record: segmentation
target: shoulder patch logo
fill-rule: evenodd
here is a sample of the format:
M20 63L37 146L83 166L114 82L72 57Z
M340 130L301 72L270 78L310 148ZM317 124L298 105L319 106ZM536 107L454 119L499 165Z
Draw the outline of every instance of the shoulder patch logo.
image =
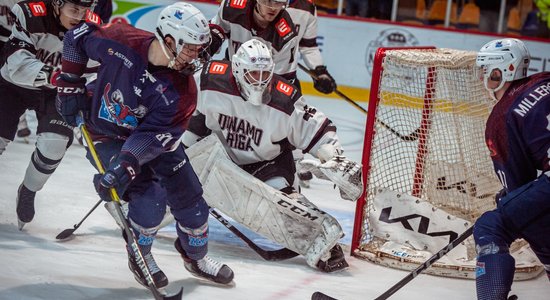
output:
M276 85L277 90L286 95L289 96L292 94L294 88L292 86L281 81L278 81Z
M245 8L247 0L230 0L230 7L241 9Z
M28 3L30 9L32 14L37 17L40 16L46 16L46 7L43 1L40 2L32 2Z
M285 19L282 19L278 21L275 26L278 34L282 37L291 32L291 29Z
M209 73L214 74L221 74L219 75L225 74L228 67L228 65L224 63L217 62L213 62L210 66L209 71Z
M86 15L85 21L88 22L90 22L99 25L101 24L100 16L94 13L90 10L87 10Z

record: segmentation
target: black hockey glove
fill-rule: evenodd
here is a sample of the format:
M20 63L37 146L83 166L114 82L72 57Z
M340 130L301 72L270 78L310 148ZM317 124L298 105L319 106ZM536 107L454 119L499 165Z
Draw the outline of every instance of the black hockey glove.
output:
M210 44L206 50L209 55L212 56L219 52L220 49L226 38L226 36L223 29L219 25L213 24L209 24L209 27L211 36L211 40Z
M73 126L77 126L76 118L81 110L85 118L88 116L91 104L87 96L85 84L86 79L62 73L56 80L57 89L56 108L58 112L69 125Z
M314 88L320 92L326 94L327 94L331 93L335 91L337 86L335 81L331 75L327 72L326 66L317 66L312 72L314 73L316 78L313 78L314 84Z
M140 168L137 159L131 154L122 153L114 158L104 174L96 174L94 177L94 185L98 194L103 201L113 201L113 198L111 197L110 188L115 188L119 196L123 195L127 187L139 172Z

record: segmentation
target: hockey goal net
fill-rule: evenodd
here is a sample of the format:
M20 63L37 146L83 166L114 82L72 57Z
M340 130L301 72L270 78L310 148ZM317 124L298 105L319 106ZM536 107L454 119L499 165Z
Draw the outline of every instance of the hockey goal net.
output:
M494 103L486 94L482 83L474 77L475 53L449 49L421 48L404 49L380 48L375 55L362 163L365 183L365 192L358 202L352 244L352 255L387 266L410 270L422 263L467 229L483 212L494 208L494 194L502 188L494 173L489 153L484 141L486 120ZM475 264L475 250L473 238L471 237L429 268L426 273L451 277L474 278ZM527 279L537 275L543 270L525 243L517 242L510 249L516 260L516 279Z

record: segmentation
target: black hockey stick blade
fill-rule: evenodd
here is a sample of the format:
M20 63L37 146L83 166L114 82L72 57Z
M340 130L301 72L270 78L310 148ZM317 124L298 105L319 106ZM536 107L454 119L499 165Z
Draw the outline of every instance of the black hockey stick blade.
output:
M284 248L276 250L267 250L263 249L256 244L245 235L237 228L235 227L225 218L214 209L210 207L210 214L214 217L228 229L234 234L242 240L253 250L265 260L270 261L276 261L289 259L298 256L299 254L287 248Z
M152 292L155 299L156 300L180 300L182 299L183 287L181 287L178 293L172 294L164 294L160 293L160 291L155 288L150 288L148 289Z
M56 239L61 240L67 239L67 238L71 237L74 232L75 231L76 231L87 218L99 205L102 201L101 198L93 207L83 218L78 224L75 224L73 228L66 229L64 230L56 236Z
M329 296L321 292L317 292L319 291L315 292L314 292L311 297L311 300L336 300L338 299Z

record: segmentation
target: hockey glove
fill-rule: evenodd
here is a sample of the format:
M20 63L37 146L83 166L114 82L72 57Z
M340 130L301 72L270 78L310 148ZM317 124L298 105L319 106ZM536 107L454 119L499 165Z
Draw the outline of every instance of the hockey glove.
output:
M56 80L60 73L60 69L59 68L55 69L51 66L47 65L43 65L43 66L39 72L36 77L33 85L36 87L48 89L54 89L56 86Z
M212 56L219 52L220 49L226 38L223 28L222 29L219 25L213 24L209 24L209 27L211 36L211 40L210 44L206 50L207 53L211 56Z
M326 94L332 93L336 90L337 86L335 81L331 75L327 72L326 66L318 66L312 71L315 75L313 79L314 83L314 88L320 92Z
M98 194L103 201L113 201L110 190L111 188L115 188L119 195L123 195L128 186L139 173L140 169L138 161L132 154L122 153L114 158L104 174L96 174L94 177L94 185Z
M83 78L73 76L69 74L64 73L59 75L56 81L57 87L56 108L58 112L69 125L73 126L77 126L76 116L81 112L82 112L85 118L88 116L91 104L87 96L85 84L86 80Z

